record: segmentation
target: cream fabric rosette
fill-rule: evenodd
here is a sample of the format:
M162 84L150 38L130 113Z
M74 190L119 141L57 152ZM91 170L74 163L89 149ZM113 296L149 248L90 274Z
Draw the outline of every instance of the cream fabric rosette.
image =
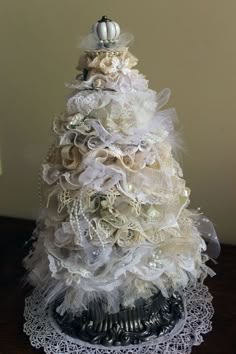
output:
M85 118L84 114L78 113L70 115L66 113L61 113L63 114L54 117L53 124L53 129L56 134L60 136L61 136L69 130L77 130L77 128L81 125Z
M80 165L82 158L82 156L77 146L73 145L74 144L70 144L61 147L61 152L62 164L65 168L69 170L73 170L77 169Z
M145 167L146 163L147 155L148 154L143 152L137 151L135 154L122 156L122 151L108 149L99 149L99 150L95 152L94 157L96 160L105 165L115 165L120 166L125 169L134 172L139 170Z
M111 238L114 233L116 230L116 228L105 218L96 218L92 220L96 220L96 228L99 234L102 234L104 243L105 242L111 242Z
M79 63L77 69L82 71L86 69L90 71L90 76L94 75L94 74L99 72L113 77L117 77L122 70L129 69L137 65L138 59L128 51L128 48L125 48L122 50L114 52L110 51L88 51L83 54L80 58Z
M127 69L125 71L123 67L121 74L116 77L106 75L99 73L92 74L92 76L89 72L85 80L80 76L75 80L67 84L67 87L81 90L88 89L97 89L95 90L108 89L122 92L126 92L134 90L146 90L148 87L148 82L143 75L140 74L138 70L134 70Z
M47 160L42 166L42 182L41 187L42 197L42 201L53 212L53 208L55 209L53 214L57 215L56 214L58 210L60 213L62 208L61 205L64 205L60 197L63 193L62 186L63 184L64 191L69 188L70 189L73 187L67 181L67 175L79 170L82 158L82 155L78 147L72 144L67 145L59 146L55 146L50 156ZM64 210L63 214L66 212Z
M54 146L47 159L45 164L43 166L49 170L50 168L58 171L60 170L61 171L63 167L70 170L72 169L76 169L78 168L80 164L82 159L82 155L80 151L78 146L76 146L73 144L67 144L65 145L60 145Z
M54 153L46 163L42 166L43 168L42 177L45 182L50 185L54 184L60 178L62 174L64 174L65 170L77 170L80 165L82 158L81 154L78 147L72 144L67 144L69 145L59 146L55 147Z
M146 163L146 153L138 151L136 154L130 155L129 156L127 155L123 156L120 160L121 166L122 166L126 169L134 172L139 170L145 167Z
M115 237L116 243L121 247L133 247L139 244L143 239L143 238L139 232L135 230L129 229L119 229L116 234Z

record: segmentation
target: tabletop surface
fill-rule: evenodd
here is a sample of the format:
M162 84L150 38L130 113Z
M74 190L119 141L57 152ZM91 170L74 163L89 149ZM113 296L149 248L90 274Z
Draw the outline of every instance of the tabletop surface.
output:
M24 243L29 237L34 227L34 221L19 220L10 218L0 217L0 224L1 240L0 255L1 275L0 279L1 285L0 300L0 354L43 354L43 350L37 350L32 348L27 337L22 330L24 320L22 315L24 306L24 299L28 291L23 287L24 279L24 271L21 265L21 261L27 250L23 247ZM218 260L218 264L208 264L218 273L215 277L207 279L206 283L208 286L213 297L213 303L215 310L215 314L213 320L213 331L204 336L204 342L199 346L193 348L192 354L236 354L236 246L223 245L221 254Z

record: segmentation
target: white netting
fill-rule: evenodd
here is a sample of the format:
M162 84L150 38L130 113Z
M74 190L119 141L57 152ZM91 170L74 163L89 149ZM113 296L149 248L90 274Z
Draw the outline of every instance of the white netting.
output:
M25 310L24 314L26 321L24 325L24 331L30 338L31 345L36 348L43 348L46 354L134 354L191 354L192 346L201 344L203 340L202 335L212 330L211 321L214 311L212 304L212 297L205 285L199 284L195 287L189 287L184 290L185 312L184 319L180 321L171 333L155 340L147 343L136 345L131 345L124 347L112 347L108 348L100 345L92 345L66 335L60 330L51 316L51 312L49 307L45 308L45 303L43 295L38 291L34 291L32 295L26 299Z

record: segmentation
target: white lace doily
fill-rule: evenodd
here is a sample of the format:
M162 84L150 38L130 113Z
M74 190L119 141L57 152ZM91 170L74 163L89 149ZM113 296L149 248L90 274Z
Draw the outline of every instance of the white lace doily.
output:
M31 296L26 298L24 316L26 321L24 325L24 331L29 337L32 346L36 348L43 348L46 354L134 354L191 354L192 346L201 344L203 340L202 335L208 332L212 329L211 321L214 311L212 304L212 297L206 285L199 284L195 287L190 287L184 290L185 312L185 317L176 326L173 331L169 334L152 341L143 344L118 347L106 347L99 345L92 345L71 337L62 333L52 317L50 307L45 307L45 302L42 293L35 290Z

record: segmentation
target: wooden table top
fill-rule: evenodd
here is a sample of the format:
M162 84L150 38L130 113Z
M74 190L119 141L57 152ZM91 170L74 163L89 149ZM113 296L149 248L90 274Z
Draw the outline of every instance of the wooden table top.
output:
M0 224L1 240L0 255L1 275L0 279L1 285L0 300L0 354L43 354L43 350L37 350L32 348L27 337L22 331L23 323L23 318L24 298L27 292L23 287L24 276L24 272L21 265L21 261L26 251L23 247L24 241L28 239L34 226L34 221L20 220L0 217ZM236 246L223 245L221 254L217 265L209 264L216 272L216 276L206 282L214 298L213 303L215 310L215 314L213 320L213 331L204 336L204 342L198 347L194 347L192 354L236 354Z

